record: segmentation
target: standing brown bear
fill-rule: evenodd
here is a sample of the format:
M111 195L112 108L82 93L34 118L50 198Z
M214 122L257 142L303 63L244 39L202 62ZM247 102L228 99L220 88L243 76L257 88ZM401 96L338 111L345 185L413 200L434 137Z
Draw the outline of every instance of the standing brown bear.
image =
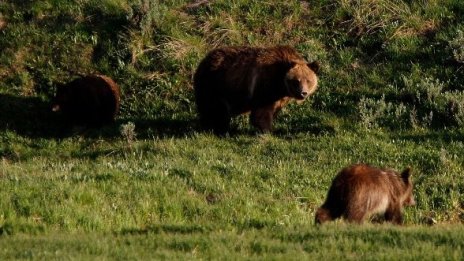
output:
M220 134L227 132L229 128L231 117L250 112L250 123L264 133L271 131L273 119L281 108L287 104L292 98L301 101L316 91L318 79L316 75L320 65L316 62L308 63L293 48L286 46L277 46L269 48L237 47L226 47L213 50L201 61L194 76L194 86L196 102L199 116L202 127Z
M83 125L95 127L114 122L115 116L119 109L120 99L120 91L118 85L109 77L102 75L87 75L74 80L64 85L58 86L55 98L52 102L52 111L61 111L69 122L76 125Z
M381 169L362 164L358 164L342 169L334 179L325 202L317 211L315 221L317 225L343 216L348 222L361 223L372 215L377 214L384 214L385 220L396 224L402 224L402 210L403 206L410 206L415 204L412 192L413 186L411 179L411 172L409 168L405 169L401 174L389 169Z

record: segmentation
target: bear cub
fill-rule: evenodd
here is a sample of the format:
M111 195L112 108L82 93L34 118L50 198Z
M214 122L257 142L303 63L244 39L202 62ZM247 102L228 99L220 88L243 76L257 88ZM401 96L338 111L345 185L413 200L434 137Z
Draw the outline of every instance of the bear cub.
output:
M231 117L250 112L250 123L264 133L272 130L272 122L279 110L293 99L302 101L316 91L318 79L316 74L320 68L318 62L307 63L295 49L286 45L266 48L248 47L225 47L212 50L200 63L194 75L194 87L196 103L201 126L207 130L212 130L217 134L223 134L229 130Z
M385 221L391 222L395 224L402 224L403 220L402 215L402 207L415 205L413 194L413 184L411 180L411 172L410 168L406 168L401 174L389 169L381 169L362 164L357 164L345 168L340 171L333 181L328 193L325 203L317 210L315 220L316 224L320 224L337 218L342 217L349 222L356 223L361 223L370 217L375 214L383 214Z
M113 122L119 109L120 101L120 91L118 85L109 77L102 75L88 75L76 79L64 85L57 86L57 91L52 103L52 109L54 112L61 111L68 122L74 125L82 125L90 127L96 127Z

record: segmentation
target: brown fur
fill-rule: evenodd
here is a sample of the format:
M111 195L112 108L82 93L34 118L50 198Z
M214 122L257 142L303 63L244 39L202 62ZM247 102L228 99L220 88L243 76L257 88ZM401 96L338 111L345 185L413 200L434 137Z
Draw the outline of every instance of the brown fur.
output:
M400 174L392 170L386 169L381 169L362 164L358 164L342 169L334 179L327 196L325 203L317 210L316 214L315 223L320 224L341 217L350 222L361 223L366 219L375 214L383 214L386 221L398 224L402 224L402 207L415 204L412 192L413 186L410 176L410 168L406 169Z
M95 126L99 126L113 122L119 109L120 101L120 91L118 85L109 77L102 75L89 75L74 80L65 85L58 86L56 95L51 106L53 111L61 111L70 123L80 125Z
M4 29L5 27L6 29L7 23L4 18L3 18L1 14L0 15L0 31Z
M213 50L200 63L194 76L194 85L197 107L201 124L206 129L214 130L217 134L228 131L231 117L250 112L250 123L262 131L267 132L272 129L272 122L278 111L292 99L302 100L314 93L317 87L317 74L319 66L317 62L307 63L293 48L286 46L279 46L270 48L234 47L226 47Z

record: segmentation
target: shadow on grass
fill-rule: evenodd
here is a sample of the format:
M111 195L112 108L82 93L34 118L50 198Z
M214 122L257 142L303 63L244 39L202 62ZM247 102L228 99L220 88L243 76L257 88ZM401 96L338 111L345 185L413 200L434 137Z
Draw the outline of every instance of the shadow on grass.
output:
M161 117L153 119L133 118L122 118L117 120L112 124L98 128L79 129L73 128L65 122L62 115L51 112L49 103L42 98L36 97L25 97L6 94L0 94L0 131L4 132L8 130L15 132L19 135L34 138L65 138L78 135L90 138L123 138L120 130L121 126L130 122L134 123L135 127L135 134L138 139L144 139L156 137L160 138L181 137L187 137L197 133L207 133L199 127L197 119L193 116L180 119L173 119L166 117ZM287 122L285 127L279 126L273 131L273 135L283 137L294 135L301 133L309 133L318 134L335 132L332 127L321 123L319 119L311 118L303 119L303 123L297 120ZM237 126L232 128L227 136L249 135L252 136L260 134L256 130L250 127L242 128Z
M25 97L6 94L0 94L0 132L13 131L19 135L34 138L64 138L77 135L89 138L116 138L121 137L120 126L132 121L135 125L135 132L138 138L167 137L182 137L192 135L195 131L195 119L171 119L167 118L149 119L121 119L112 124L98 128L77 129L72 127L64 120L63 115L52 113L49 103L43 99L38 97Z
M184 234L203 233L207 232L211 230L210 228L194 224L192 225L184 224L186 225L155 225L144 228L123 229L119 234L126 235L137 235L155 233L157 234L161 232L167 233L180 234Z
M38 97L24 97L7 94L0 94L0 131L13 131L20 135L35 138L45 138L62 137L64 128L65 126L57 121L57 116L52 113L49 103Z
M68 136L73 136L77 135L92 139L97 139L102 138L107 139L124 138L121 132L122 126L129 123L133 123L135 125L134 134L137 139L150 139L155 137L160 138L183 137L187 137L193 135L197 130L196 130L194 121L187 119L173 119L161 117L156 119L145 119L123 118L117 119L114 123L104 126L96 128L87 128L78 132L67 130Z
M129 119L125 122L131 121L135 124L136 128L137 137L144 138L158 137L162 138L171 137L183 137L190 136L199 131L197 124L195 119L173 119L165 117L162 117L154 119Z
M134 134L137 139L150 139L156 137L158 138L187 137L192 135L198 131L196 128L194 121L187 119L171 119L167 118L146 119L122 118L110 125L99 128L88 129L79 135L89 138L106 138L111 139L120 138L124 138L121 132L122 126L129 123L133 123L135 125Z
M417 142L422 142L441 143L460 142L464 142L464 131L460 129L438 129L434 130L430 130L426 132L422 133L410 133L400 134L402 139Z
M290 126L283 128L276 128L272 134L277 137L284 138L292 138L299 135L304 134L309 134L318 136L321 135L335 135L337 131L335 127L330 125L319 122L313 122L315 123L301 124L302 125L295 124L291 124Z

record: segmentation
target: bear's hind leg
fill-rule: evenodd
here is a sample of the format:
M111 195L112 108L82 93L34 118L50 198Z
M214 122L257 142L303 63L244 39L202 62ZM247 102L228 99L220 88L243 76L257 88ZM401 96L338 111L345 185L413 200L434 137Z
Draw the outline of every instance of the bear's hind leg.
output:
M213 131L215 134L220 135L224 134L228 131L230 126L231 116L229 112L229 109L226 103L217 101L207 106L203 107L202 110L199 110L200 121L201 127L208 131Z
M346 220L350 223L354 223L361 224L363 223L367 215L366 210L365 212L365 207L361 205L359 206L358 207L355 203L351 203L353 204L349 205L343 215L345 220Z

